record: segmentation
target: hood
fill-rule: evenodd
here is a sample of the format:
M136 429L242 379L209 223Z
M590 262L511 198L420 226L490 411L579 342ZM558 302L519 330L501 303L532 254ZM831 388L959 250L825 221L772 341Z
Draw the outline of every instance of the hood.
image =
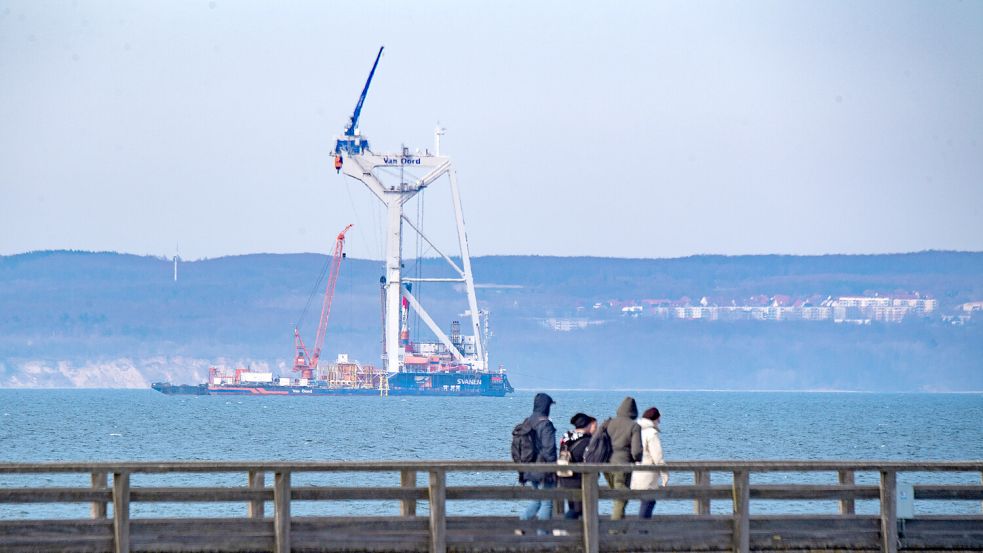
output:
M641 428L645 429L646 428L654 428L657 432L659 429L655 422L649 419L643 417L638 419L637 418L637 422Z
M617 415L635 419L638 417L638 409L634 398L630 396L627 396L620 405L617 411Z
M550 406L556 402L547 394L543 393L539 393L534 397L533 414L549 417L550 412Z

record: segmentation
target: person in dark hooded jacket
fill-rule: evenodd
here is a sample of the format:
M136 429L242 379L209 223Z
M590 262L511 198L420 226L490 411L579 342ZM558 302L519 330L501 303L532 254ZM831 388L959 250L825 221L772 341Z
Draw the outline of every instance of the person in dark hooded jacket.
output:
M641 428L636 421L638 414L637 406L634 398L627 396L617 410L617 416L606 421L606 429L611 439L612 453L609 462L613 464L630 464L639 462L642 458ZM631 473L604 473L610 489L625 489L629 487ZM623 519L627 501L623 500L613 500L611 520Z
M555 402L548 394L539 393L535 396L532 414L526 419L535 430L538 447L536 463L549 463L555 465L557 458L557 451L554 424L549 420L550 408ZM543 472L525 472L520 475L520 482L528 482L535 488L554 488L556 484L555 467L549 467L554 470ZM526 520L536 517L543 521L552 518L552 500L548 499L531 501L526 510L520 518Z

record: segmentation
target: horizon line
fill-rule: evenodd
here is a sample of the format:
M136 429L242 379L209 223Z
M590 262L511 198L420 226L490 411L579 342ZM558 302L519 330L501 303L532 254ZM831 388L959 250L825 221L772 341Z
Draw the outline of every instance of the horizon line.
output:
M695 253L682 256L660 257L638 257L604 256L587 254L577 255L563 255L528 253L471 255L472 259L498 257L535 257L565 259L584 259L653 260L680 260L701 257L739 258L744 257L795 257L800 258L845 257L896 256L927 254L965 254L974 255L983 254L983 250L931 249L921 250L866 253L821 253L811 254L789 253L746 253L736 254L714 253ZM182 262L191 263L228 258L254 256L282 256L305 255L330 256L330 253L310 252L261 252L224 254L212 257L183 258L179 255L171 256L146 253L145 254L111 250L57 249L26 250L25 251L0 255L0 259L38 254L57 254L61 253L130 256L155 259L172 263L175 257ZM383 263L384 259L365 258L348 256L351 260L378 262ZM426 260L441 260L439 255L421 257ZM450 255L451 259L461 257L458 255Z

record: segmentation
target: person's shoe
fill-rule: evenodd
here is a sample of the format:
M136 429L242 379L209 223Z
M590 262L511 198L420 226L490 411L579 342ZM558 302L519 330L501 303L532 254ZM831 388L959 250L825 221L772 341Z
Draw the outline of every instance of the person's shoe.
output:
M514 532L515 535L521 536L525 534L525 532L521 529L515 529Z
M567 531L563 529L554 529L552 532L554 536L565 536L569 535L568 531Z

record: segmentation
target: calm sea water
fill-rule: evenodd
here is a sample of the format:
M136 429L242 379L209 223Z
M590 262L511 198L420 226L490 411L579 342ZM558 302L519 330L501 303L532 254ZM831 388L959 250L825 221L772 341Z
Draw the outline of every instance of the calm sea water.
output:
M119 460L379 460L383 459L508 460L511 427L530 412L533 392L522 392L506 398L367 398L166 396L150 390L0 390L0 462ZM655 404L662 413L663 446L668 460L723 459L954 460L983 459L983 394L915 394L669 392L631 391L641 410ZM612 415L627 392L554 391L553 422L561 432L575 412L582 411L602 419ZM195 513L218 516L237 515L246 512L242 504L193 505L135 504L134 517ZM397 512L396 502L316 502L295 507L296 514L341 512L368 513ZM0 519L40 516L86 516L87 505L0 505ZM137 476L133 485L176 485L243 484L243 474L203 477L199 475ZM396 485L398 475L326 475L295 476L296 484L361 483L368 485ZM752 511L835 512L836 502L753 502ZM51 475L27 483L24 477L0 475L0 485L82 485L88 477ZM478 512L519 513L519 507L506 502L460 502L451 505L450 513ZM980 512L980 502L919 502L917 512ZM900 481L980 483L980 475L904 474ZM449 485L515 481L512 474L460 474L451 476ZM835 482L835 475L756 475L753 481ZM658 512L690 512L691 502L660 502ZM876 502L858 502L859 512L876 512ZM860 474L857 481L874 484L875 474ZM691 475L672 475L675 483L691 482ZM727 513L727 502L714 502L713 510ZM728 482L726 473L713 476L714 483Z

